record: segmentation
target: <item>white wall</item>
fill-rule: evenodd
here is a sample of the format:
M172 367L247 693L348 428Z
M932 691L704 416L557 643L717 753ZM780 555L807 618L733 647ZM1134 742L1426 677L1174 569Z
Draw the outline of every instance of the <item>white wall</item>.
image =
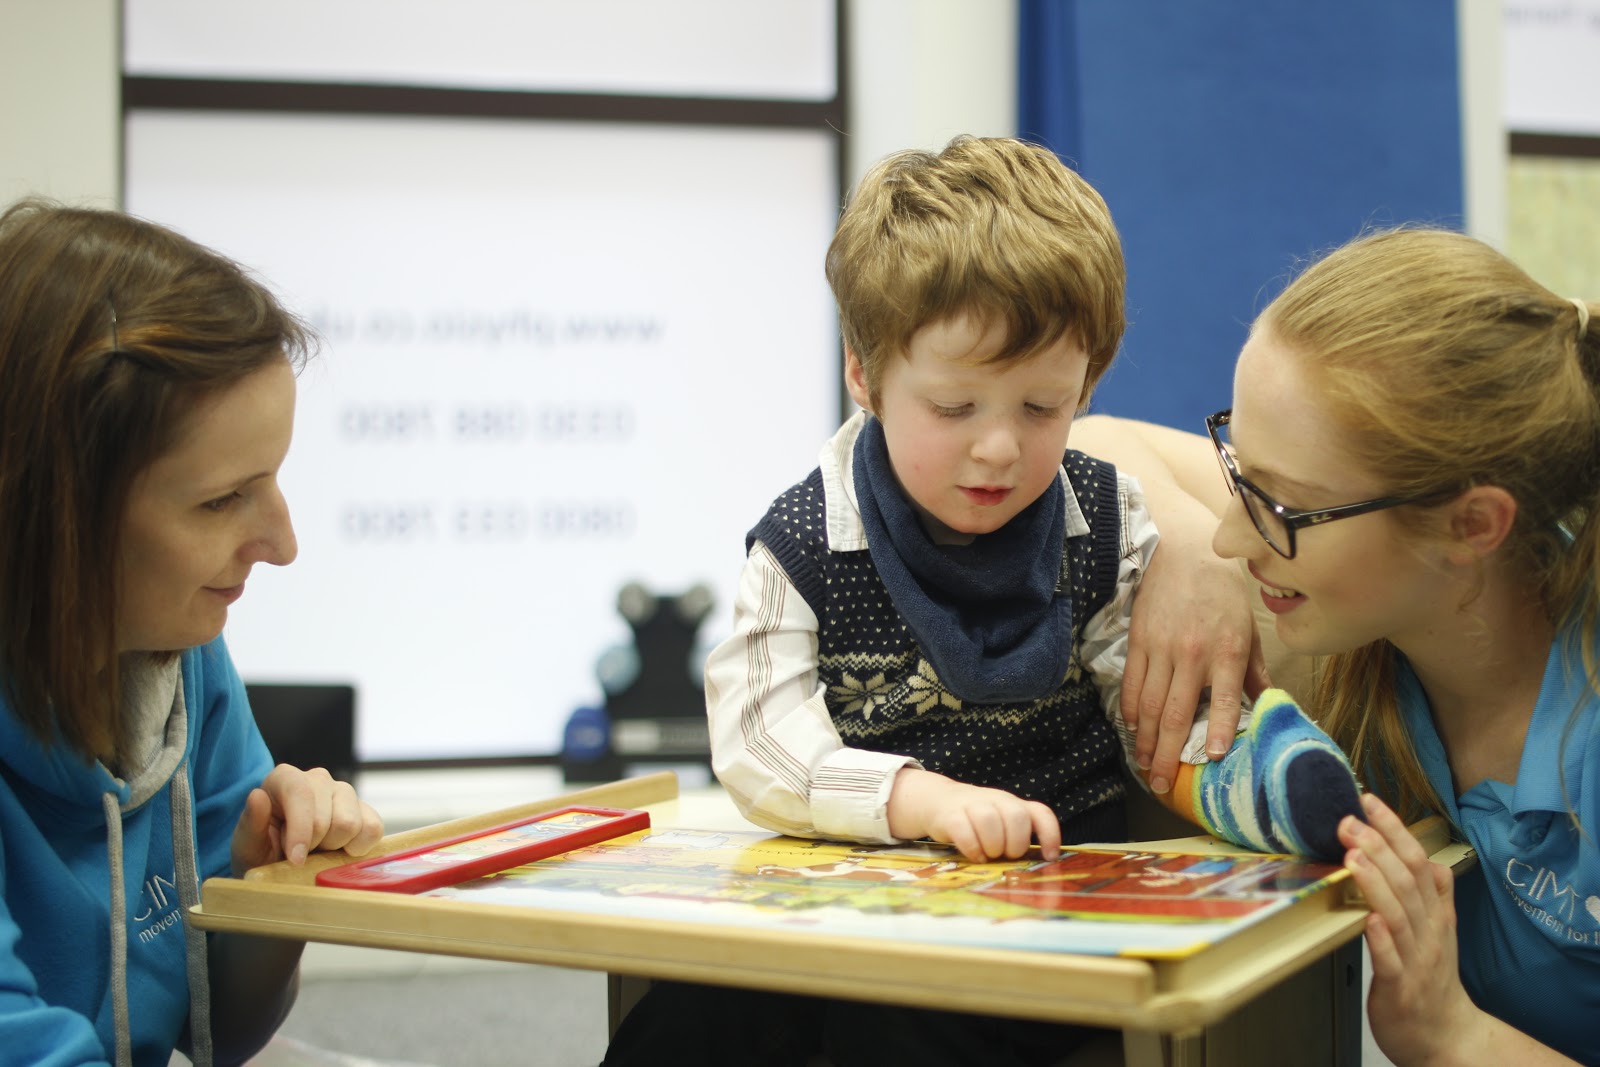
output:
M847 61L851 105L846 140L846 170L852 186L872 163L893 151L909 148L937 149L958 134L1011 136L1016 130L1016 58L1017 6L1014 0L849 0L846 25L850 52Z
M1465 230L1503 250L1508 220L1507 197L1507 138L1504 119L1503 0L1457 0L1457 11L1461 93Z
M849 0L847 18L850 52L847 62L853 100L847 131L847 173L852 184L876 158L906 147L938 148L958 133L1005 135L1015 132L1015 0ZM6 0L0 7L0 204L32 192L72 202L116 203L120 189L119 29L117 0Z
M114 206L119 196L120 58L117 0L6 0L0 7L0 205L32 192L68 202Z
M850 48L847 64L852 100L846 135L846 172L852 185L878 157L906 147L938 148L956 134L1005 135L1015 131L1017 6L1014 0L848 0L846 24ZM0 204L31 192L75 202L116 203L120 187L119 37L117 0L7 0L0 8ZM1500 113L1502 86L1500 0L1458 0L1462 73L1467 228L1494 244L1503 244L1505 221L1505 138Z

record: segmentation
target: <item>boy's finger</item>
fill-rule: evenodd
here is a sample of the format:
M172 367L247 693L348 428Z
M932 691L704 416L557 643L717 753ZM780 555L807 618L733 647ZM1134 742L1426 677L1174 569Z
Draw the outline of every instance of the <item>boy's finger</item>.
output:
M1005 820L1006 832L1005 846L1003 854L1007 859L1016 859L1026 856L1033 843L1033 814L1025 802L1008 812Z
M1038 842L1038 853L1043 860L1052 862L1061 859L1061 824L1056 817L1056 813L1038 801L1031 801L1034 812L1034 840Z
M950 843L967 859L974 862L982 862L986 857L977 834L970 824L964 820L960 824L953 828L950 837Z
M273 804L271 798L265 790L257 786L247 797L245 807L242 817L246 824L248 831L257 835L264 835L271 822L273 811Z
M281 855L277 848L277 840L272 817L272 800L265 791L257 787L247 795L244 807L236 824L230 848L231 862L235 877L241 876L248 869L278 859Z
M994 807L983 805L968 810L967 815L973 827L978 848L981 853L980 859L1004 856L1008 845L1008 832L1007 821L1003 814Z
M330 791L330 814L327 830L318 846L322 850L349 849L368 829L368 820L376 814L358 798L352 786L345 782L335 780Z
M1038 843L1042 858L1047 861L1054 861L1060 857L1061 835L1059 821L1052 810L1042 802L1029 802L1034 837Z

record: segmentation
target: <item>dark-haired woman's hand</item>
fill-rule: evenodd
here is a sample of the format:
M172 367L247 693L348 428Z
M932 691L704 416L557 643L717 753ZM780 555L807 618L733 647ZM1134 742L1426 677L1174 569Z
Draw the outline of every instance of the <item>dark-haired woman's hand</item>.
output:
M310 852L342 849L356 857L369 851L383 835L382 821L375 811L358 797L351 785L333 778L324 768L302 769L281 763L250 793L234 833L232 843L232 866L235 877L256 866L286 859L295 864L303 864Z

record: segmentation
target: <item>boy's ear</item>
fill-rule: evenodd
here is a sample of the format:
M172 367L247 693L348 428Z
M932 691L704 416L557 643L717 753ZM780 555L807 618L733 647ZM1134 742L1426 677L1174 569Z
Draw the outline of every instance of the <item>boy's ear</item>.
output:
M1518 508L1516 498L1502 487L1493 485L1473 486L1450 504L1448 556L1453 563L1464 564L1478 561L1493 553L1504 541L1513 527Z
M851 348L845 346L845 381L847 389L853 401L864 410L873 411L870 394L861 363Z

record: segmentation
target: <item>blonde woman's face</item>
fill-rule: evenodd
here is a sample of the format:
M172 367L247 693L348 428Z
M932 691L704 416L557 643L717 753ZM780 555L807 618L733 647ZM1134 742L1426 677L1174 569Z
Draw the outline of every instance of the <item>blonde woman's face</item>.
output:
M1428 559L1429 550L1405 539L1391 511L1380 511L1298 530L1296 558L1284 559L1265 542L1236 494L1229 502L1213 543L1219 556L1244 559L1285 646L1313 655L1342 652L1384 637L1404 647L1407 636L1425 629L1453 604L1459 592ZM1365 501L1386 494L1381 476L1356 464L1344 428L1327 416L1314 373L1296 353L1277 342L1266 329L1258 329L1246 344L1236 366L1230 430L1241 474L1287 508L1312 510Z
M220 394L208 398L189 413L176 444L137 477L130 493L119 550L117 652L179 650L208 642L222 632L230 605L243 594L246 580L257 562L284 565L295 559L297 544L277 475L291 442L295 393L295 377L287 359L265 367Z

